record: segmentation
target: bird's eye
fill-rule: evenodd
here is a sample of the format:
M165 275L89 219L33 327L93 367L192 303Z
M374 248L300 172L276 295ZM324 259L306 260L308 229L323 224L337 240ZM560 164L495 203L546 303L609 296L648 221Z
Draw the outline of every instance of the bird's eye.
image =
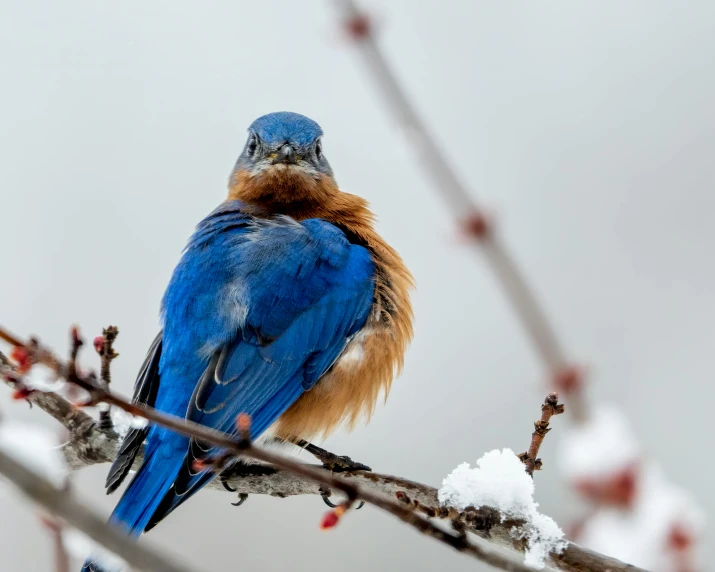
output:
M258 143L257 138L255 134L251 134L246 150L248 157L253 157L257 149L258 145Z
M322 155L322 141L319 139L320 140L316 141L315 148L315 152L317 159L321 159Z

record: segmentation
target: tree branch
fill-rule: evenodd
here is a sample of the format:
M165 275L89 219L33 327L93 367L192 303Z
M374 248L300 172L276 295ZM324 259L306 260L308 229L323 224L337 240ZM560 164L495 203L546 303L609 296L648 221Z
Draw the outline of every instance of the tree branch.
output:
M357 500L363 500L391 514L417 530L473 557L505 570L526 571L527 567L498 552L482 548L470 541L465 531L473 532L495 544L524 553L524 541L513 538L512 530L524 523L503 518L497 511L488 507L458 513L455 509L440 508L435 488L401 478L364 471L345 472L339 477L318 466L305 464L255 447L245 435L238 439L203 426L170 416L140 404L131 403L96 385L91 377L81 378L72 364L65 365L48 351L36 343L34 359L45 359L47 364L57 364L58 373L75 376L70 380L89 392L92 404L103 402L193 438L210 443L236 455L249 457L268 465L248 474L236 469L228 471L224 480L236 494L267 494L280 497L302 494L320 494L324 489L341 491L348 500L337 508L334 515L336 520ZM113 431L102 430L89 416L74 409L72 405L56 394L32 392L27 398L58 419L74 434L64 448L71 469L113 460L120 443L120 437ZM550 565L568 572L636 571L640 569L571 544L562 554L552 555ZM421 515L450 519L456 534L445 530ZM406 506L405 498L414 499L419 505ZM224 488L222 483L215 479L211 488Z
M222 449L237 457L245 456L317 483L325 489L342 491L348 499L329 513L323 521L323 528L335 525L340 518L352 505L354 501L361 500L395 516L418 531L476 559L510 572L530 572L528 567L508 556L473 543L465 534L455 534L440 527L380 493L336 476L329 472L255 447L249 439L250 422L245 415L239 416L239 438L164 413L139 403L132 403L117 396L95 382L96 376L90 375L83 377L79 375L76 365L78 353L83 343L76 328L72 329L70 360L65 364L48 350L35 341L21 346L25 351L28 363L40 363L54 368L57 375L64 376L67 381L89 392L90 398L86 405L95 405L101 403L117 407L132 415L137 416L186 436ZM6 371L9 363L4 357L0 361ZM21 384L20 380L11 377L12 383Z

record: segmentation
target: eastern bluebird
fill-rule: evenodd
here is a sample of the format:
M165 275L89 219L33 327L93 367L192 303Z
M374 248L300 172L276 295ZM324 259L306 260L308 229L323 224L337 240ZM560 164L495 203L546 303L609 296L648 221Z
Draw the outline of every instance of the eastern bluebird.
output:
M162 302L162 330L153 343L136 382L134 399L168 413L235 435L235 419L240 412L252 416L252 435L269 434L286 441L324 437L343 423L351 429L362 416L368 419L381 392L388 393L393 377L402 366L405 349L412 336L412 313L409 297L413 279L397 253L376 233L366 200L339 190L323 151L321 127L314 121L296 113L280 112L259 117L249 128L249 137L230 177L228 199L199 224L174 272ZM210 470L197 470L194 461L216 453L210 447L157 426L130 430L106 479L109 493L123 481L144 442L144 460L109 519L135 537L150 529L215 476ZM82 570L100 572L106 570L89 558Z

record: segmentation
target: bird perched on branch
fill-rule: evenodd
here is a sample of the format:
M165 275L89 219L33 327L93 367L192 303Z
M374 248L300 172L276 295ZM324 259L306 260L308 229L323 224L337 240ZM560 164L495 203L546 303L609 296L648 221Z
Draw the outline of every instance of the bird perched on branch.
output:
M323 437L342 425L352 428L361 418L369 418L379 396L388 392L394 375L402 366L405 349L412 336L412 314L409 297L413 279L397 253L374 231L374 219L365 199L340 191L323 151L322 130L315 121L296 113L282 112L261 116L250 126L248 139L231 175L227 200L198 224L173 275L162 302L163 329L151 347L136 384L135 398L157 409L235 435L235 419L240 412L251 415L253 437L268 434L287 441ZM195 462L219 453L209 446L156 426L129 431L106 482L111 493L128 474L139 448L145 443L144 460L109 519L136 536L150 529L213 478L215 474ZM89 559L82 570L100 572L107 569Z

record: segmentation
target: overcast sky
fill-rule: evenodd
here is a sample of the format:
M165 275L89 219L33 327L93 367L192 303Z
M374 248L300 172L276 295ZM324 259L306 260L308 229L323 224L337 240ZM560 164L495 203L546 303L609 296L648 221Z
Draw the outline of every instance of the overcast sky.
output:
M315 119L325 128L324 149L343 189L367 197L378 215L380 232L400 251L416 277L416 335L402 376L369 427L332 437L326 445L380 470L436 485L455 466L497 446L524 450L545 391L545 373L484 263L459 241L446 210L425 180L349 44L342 39L329 1L39 1L4 1L0 6L0 157L1 322L23 334L34 333L64 349L68 326L77 322L89 337L111 322L121 328L115 372L116 388L126 393L157 328L159 299L193 225L224 199L227 176L245 140L245 129L256 116L276 110L298 111ZM589 368L593 402L611 401L626 409L648 452L712 514L714 503L710 449L715 351L715 269L712 262L715 161L714 2L623 1L394 1L369 3L386 53L455 167L497 220L505 240L537 290L573 358ZM370 507L352 515L332 533L320 533L317 526L325 508L317 497L284 500L254 497L238 510L229 495L211 491L199 494L147 537L201 570L324 571L474 569L470 560L420 536ZM12 499L3 501L0 535L3 570L48 570L51 548L33 512ZM563 526L580 513L557 471L556 442L569 423L559 417L542 451L545 470L536 476L537 499ZM117 498L103 496L104 466L78 474L76 490L108 514ZM8 400L0 391L1 414L51 425L45 415Z

